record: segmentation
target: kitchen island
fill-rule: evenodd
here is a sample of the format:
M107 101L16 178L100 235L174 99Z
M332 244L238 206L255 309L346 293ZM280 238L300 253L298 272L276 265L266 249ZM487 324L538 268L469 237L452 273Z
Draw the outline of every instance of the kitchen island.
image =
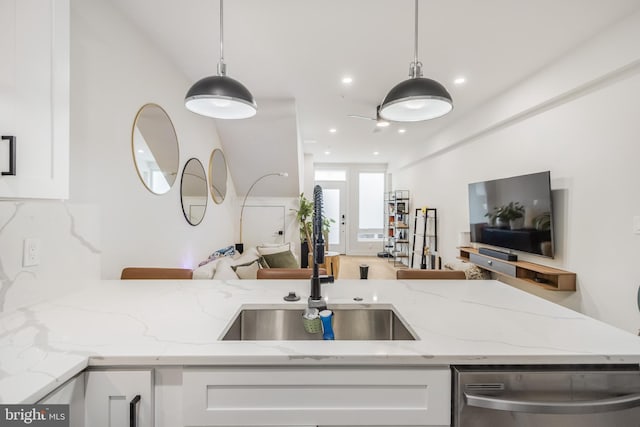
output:
M345 366L446 367L453 365L526 364L640 364L640 341L636 336L496 281L401 281L345 280L321 286L328 304L391 307L418 338L412 341L220 341L241 308L248 306L304 308L309 291L309 281L149 281L98 281L86 284L82 290L3 314L0 318L0 402L5 403L34 403L87 367L137 367L292 366L330 367ZM285 302L282 297L295 290L302 298L297 302Z

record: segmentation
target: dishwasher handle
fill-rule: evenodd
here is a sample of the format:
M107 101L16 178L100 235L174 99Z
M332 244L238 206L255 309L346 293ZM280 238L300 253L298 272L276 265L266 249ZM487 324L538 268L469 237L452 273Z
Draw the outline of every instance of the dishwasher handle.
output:
M487 396L469 393L464 393L467 406L513 412L521 412L541 414L589 414L615 411L638 407L640 406L640 393L629 394L620 396L595 400L571 401L547 401L533 401Z

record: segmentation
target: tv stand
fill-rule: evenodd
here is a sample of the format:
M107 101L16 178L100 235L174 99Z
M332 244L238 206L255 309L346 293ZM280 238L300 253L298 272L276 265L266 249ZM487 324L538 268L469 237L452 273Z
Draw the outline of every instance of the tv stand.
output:
M483 269L502 275L515 278L548 290L557 291L576 291L576 274L571 272L524 261L506 261L479 253L478 249L467 247L458 248L460 252L459 259L472 263Z

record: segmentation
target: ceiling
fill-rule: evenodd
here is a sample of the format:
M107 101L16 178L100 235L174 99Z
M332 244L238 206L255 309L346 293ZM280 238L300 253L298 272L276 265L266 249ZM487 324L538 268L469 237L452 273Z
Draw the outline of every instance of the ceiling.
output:
M259 120L279 100L289 100L304 152L313 154L316 162L388 163L399 149L408 152L429 142L429 137L517 83L638 8L640 4L637 0L586 1L582 0L546 0L524 1L502 0L421 0L419 17L419 59L424 63L424 75L446 85L454 100L454 112L432 121L391 126L374 134L375 122L349 118L349 114L375 117L375 107L393 86L406 78L413 55L413 0L227 0L224 6L225 56L228 75L243 82L255 96L259 109L256 118L231 124L218 122L224 148L234 174L232 158L237 158L245 140L260 141L271 149L255 152L250 147L243 151L246 159L260 155L259 163L273 165L267 172L287 171L291 174L298 165L297 155L286 155L288 165L280 162L287 150L298 150L297 142L271 138L270 120ZM219 55L219 2L214 0L110 0L194 81L215 73ZM353 84L345 85L340 81L346 74L353 78ZM461 75L467 82L459 86L452 82ZM249 187L235 182L240 195ZM290 182L297 184L298 177L290 177ZM401 127L407 130L403 135L397 132ZM248 125L254 119L258 125ZM235 173L234 182L241 178Z

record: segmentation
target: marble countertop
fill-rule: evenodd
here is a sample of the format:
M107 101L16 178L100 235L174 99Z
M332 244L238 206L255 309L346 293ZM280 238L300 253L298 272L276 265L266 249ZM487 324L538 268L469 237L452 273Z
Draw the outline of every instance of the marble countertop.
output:
M437 365L468 364L640 363L640 339L631 334L496 281L405 281L345 280L322 286L329 304L379 304L393 307L419 338L415 341L267 341L241 342L218 341L242 306L258 304L303 308L309 293L309 281L98 281L86 284L83 290L0 315L0 403L33 403L88 366L264 364L404 364ZM298 303L287 303L281 298L293 289L303 298ZM363 302L353 302L355 297L363 298Z

